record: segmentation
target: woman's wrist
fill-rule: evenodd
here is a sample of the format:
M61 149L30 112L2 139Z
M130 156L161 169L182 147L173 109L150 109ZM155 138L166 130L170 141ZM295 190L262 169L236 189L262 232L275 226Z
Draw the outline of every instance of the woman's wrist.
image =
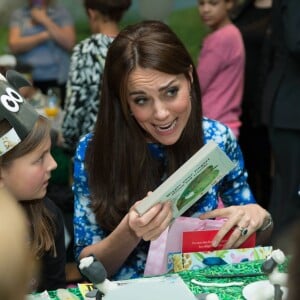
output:
M141 239L137 236L134 230L130 227L129 222L129 214L126 214L123 218L120 223L115 230L115 231L118 235L119 233L121 237L125 237L125 238L128 242L132 242L137 244L139 243Z

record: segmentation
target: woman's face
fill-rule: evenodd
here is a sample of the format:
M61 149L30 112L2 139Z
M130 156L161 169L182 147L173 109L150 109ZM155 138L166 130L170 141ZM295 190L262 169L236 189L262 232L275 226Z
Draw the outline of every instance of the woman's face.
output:
M45 196L49 180L51 176L51 171L57 167L57 165L50 152L51 142L50 137L47 137L39 146L31 152L14 160L9 166L1 169L1 175L0 182L1 186L5 186L18 201L40 199Z
M181 135L188 121L191 111L190 88L190 83L183 74L175 75L164 73L151 69L137 67L130 75L128 82L128 92L127 99L129 107L132 113L132 117L134 117L139 125L143 128L150 138L150 141L155 141L165 145L171 145L177 142Z

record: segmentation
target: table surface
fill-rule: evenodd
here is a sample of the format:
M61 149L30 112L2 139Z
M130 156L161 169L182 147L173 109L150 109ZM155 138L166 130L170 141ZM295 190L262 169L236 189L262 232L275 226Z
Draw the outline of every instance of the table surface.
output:
M208 278L204 275L229 274L238 274L261 273L261 266L264 260L257 260L259 261L246 262L234 264L230 264L218 266L207 267L207 268L189 271L186 271L178 273L189 288L194 294L207 293L216 293L219 297L220 300L243 300L245 299L242 294L243 288L248 284L257 281L261 280L265 280L268 278L264 275L244 277L223 278L219 279L213 278L215 279ZM225 287L202 287L194 284L190 281L193 279L203 282L226 283L234 281L243 281L243 286ZM81 295L78 288L69 288L68 290L82 300L84 299ZM48 291L50 298L57 300L56 291ZM287 262L282 265L278 269L284 273L287 269Z

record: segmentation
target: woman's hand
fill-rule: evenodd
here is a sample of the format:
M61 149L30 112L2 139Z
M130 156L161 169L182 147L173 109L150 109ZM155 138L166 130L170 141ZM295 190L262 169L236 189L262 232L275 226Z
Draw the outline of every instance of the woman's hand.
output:
M134 233L140 238L146 241L153 240L159 237L162 232L168 227L173 216L172 211L171 203L169 202L161 203L157 204L148 210L144 215L140 216L135 209L135 206L141 201L138 201L133 205L128 214L128 222L129 226Z
M238 248L251 234L255 232L262 227L265 221L269 216L269 213L263 208L257 204L247 204L249 205L232 206L224 208L216 209L210 212L205 213L200 216L200 219L219 218L226 218L227 220L217 234L211 243L214 247L218 246L223 237L227 234L229 230L234 229L230 237L224 246L224 249L234 248Z

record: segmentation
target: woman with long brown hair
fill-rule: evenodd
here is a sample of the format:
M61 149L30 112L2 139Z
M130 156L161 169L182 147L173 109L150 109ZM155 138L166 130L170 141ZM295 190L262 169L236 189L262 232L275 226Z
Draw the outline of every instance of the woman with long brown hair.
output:
M217 246L225 234L232 228L233 232L225 248L237 247L247 239L249 235L258 230L269 234L272 227L269 213L256 203L247 182L247 175L240 149L235 138L225 125L202 116L200 88L195 67L192 60L185 47L172 30L165 23L154 21L146 21L128 27L121 31L112 43L108 51L103 77L101 99L101 104L94 132L85 136L80 142L75 157L74 183L75 203L75 249L77 257L81 258L93 254L101 261L107 270L109 276L118 279L130 278L142 276L150 240L156 239L168 226L173 217L170 202L160 203L154 206L141 217L134 209L137 202L145 197L149 191L153 190L205 144L210 140L214 140L236 164L237 166L184 214L190 217L212 218L219 217L228 219L215 238L212 245ZM218 209L218 197L221 197L226 208ZM263 236L262 232L258 236L258 240Z

